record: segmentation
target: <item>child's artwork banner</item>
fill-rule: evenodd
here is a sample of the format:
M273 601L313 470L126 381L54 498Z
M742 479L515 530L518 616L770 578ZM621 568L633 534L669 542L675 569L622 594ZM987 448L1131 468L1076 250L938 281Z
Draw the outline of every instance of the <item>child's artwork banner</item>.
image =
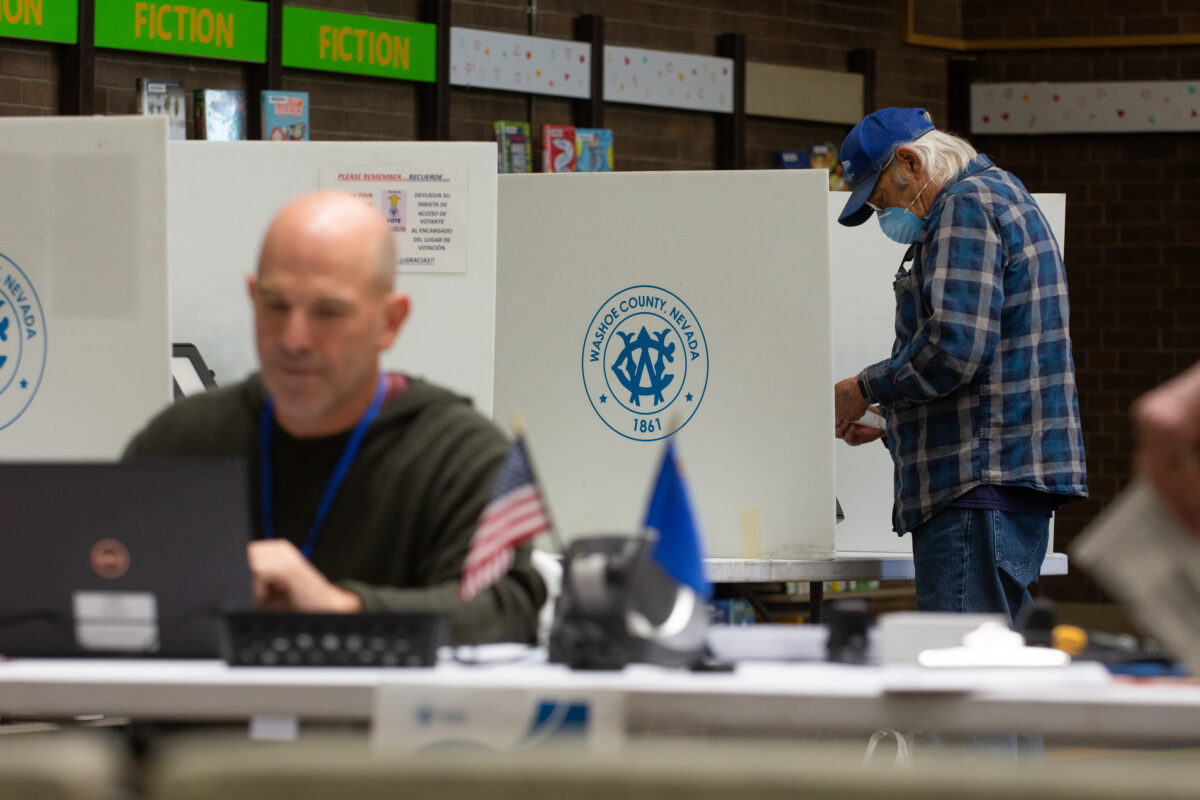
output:
M1091 132L1110 133L1200 130L1200 81L1131 81L1120 82L1025 83L975 84L971 86L971 134L1034 134Z

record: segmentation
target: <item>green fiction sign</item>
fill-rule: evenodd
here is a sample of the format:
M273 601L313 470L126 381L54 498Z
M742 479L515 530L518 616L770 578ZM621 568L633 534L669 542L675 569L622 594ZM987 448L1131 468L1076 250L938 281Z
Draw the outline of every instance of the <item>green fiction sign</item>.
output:
M0 37L7 37L73 44L77 42L78 0L0 0Z
M140 0L95 0L95 46L101 47L262 63L266 60L267 8L265 3L242 0L198 0L194 2L151 2Z
M436 80L435 50L436 46L436 26L424 23L406 22L285 6L283 10L282 66L429 82Z

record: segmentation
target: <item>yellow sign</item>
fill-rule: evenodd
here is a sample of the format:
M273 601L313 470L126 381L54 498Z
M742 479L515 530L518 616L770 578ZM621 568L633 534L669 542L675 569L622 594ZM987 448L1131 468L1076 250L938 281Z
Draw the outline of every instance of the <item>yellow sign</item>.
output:
M283 10L282 62L284 66L425 81L434 81L435 74L436 29L434 25L286 6Z
M405 71L409 69L410 38L388 33L344 26L320 25L319 30L319 58L324 61L353 61L360 64L377 65L384 67L397 66Z
M0 0L0 36L74 44L77 40L78 7L75 0Z
M43 25L43 5L42 0L4 0L0 5L0 12L3 16L3 21L9 25L38 26Z
M96 0L95 45L103 47L259 62L265 61L266 37L266 7L265 3L240 0L182 0L175 2L160 2L156 0ZM1 4L15 0L0 0Z
M234 14L183 5L174 5L165 3L135 2L134 7L134 37L140 39L144 38L213 44L220 48L232 48L234 41Z

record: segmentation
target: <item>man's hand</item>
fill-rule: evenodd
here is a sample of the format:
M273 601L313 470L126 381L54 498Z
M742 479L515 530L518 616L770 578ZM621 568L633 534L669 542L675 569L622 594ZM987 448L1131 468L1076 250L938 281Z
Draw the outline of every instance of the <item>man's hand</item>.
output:
M1138 441L1135 462L1139 475L1148 480L1179 524L1192 535L1200 538L1200 361L1187 371L1139 398L1131 409Z
M868 408L868 402L863 397L859 389L856 376L837 382L834 387L835 401L835 423L851 423L861 418Z
M850 445L855 446L878 440L885 435L885 431L879 428L850 422L838 422L835 427L835 436Z
M279 539L253 541L248 547L249 562L253 578L253 588L257 605L263 609L317 612L361 612L361 601L357 596L330 583L303 555L291 542Z

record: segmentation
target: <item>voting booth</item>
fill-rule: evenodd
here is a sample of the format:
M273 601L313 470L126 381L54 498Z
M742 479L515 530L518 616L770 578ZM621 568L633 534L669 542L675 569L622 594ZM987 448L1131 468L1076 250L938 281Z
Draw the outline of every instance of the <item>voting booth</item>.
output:
M832 287L834 380L851 377L865 367L888 357L894 340L895 301L892 282L907 248L886 238L874 218L854 228L836 223L848 195L841 193L828 194ZM894 490L893 465L885 446L879 442L853 447L838 441L835 446L836 492L845 516L837 527L837 552L844 555L911 553L911 536L897 536L892 530L891 514ZM1046 217L1064 255L1065 194L1039 194L1034 196Z
M526 417L533 456L563 537L639 527L664 437L675 433L710 557L796 559L910 554L912 538L892 532L893 466L883 444L851 447L833 438L832 384L889 355L894 335L893 279L906 248L886 238L874 221L850 229L836 222L847 195L827 192L819 171L500 176L495 418L503 425L514 412ZM1038 195L1039 201L1062 247L1066 196ZM834 526L835 495L845 517Z
M183 141L168 144L167 186L170 211L170 300L172 341L196 344L220 386L236 382L257 368L252 312L244 278L255 271L259 247L270 220L291 198L323 188L355 193L375 206L391 224L399 253L396 286L412 295L412 311L394 346L383 355L384 368L428 378L469 397L484 415L491 412L494 333L496 176L495 144L474 142L221 142Z
M110 459L118 456L130 435L171 399L167 310L167 260L166 119L161 117L0 119L0 332L0 460Z
M244 286L269 220L290 198L325 187L350 191L373 203L392 225L399 249L397 286L413 295L413 312L384 366L427 377L464 394L505 427L514 413L524 415L535 465L563 537L638 529L666 439L675 436L710 557L830 560L837 554L905 554L911 540L891 533L892 465L881 444L852 448L832 438L832 383L888 355L893 337L891 280L905 251L871 223L849 229L835 223L845 195L828 192L820 170L496 176L493 143L361 142L168 142L162 118L0 119L0 166L9 190L0 198L0 459L114 459L134 432L171 399L171 342L195 345L220 384L234 383L256 368L252 314ZM1065 196L1039 195L1038 200L1062 245ZM846 515L835 527L834 497Z
M710 557L828 559L834 555L833 422L830 302L828 190L824 171L790 171L501 175L499 192L495 417L502 422L515 412L527 419L529 446L562 537L638 530L667 437L674 436Z
M831 192L828 197L830 229L833 324L833 372L835 381L858 374L861 369L888 356L894 339L895 302L892 282L907 247L885 237L875 219L854 227L841 226L837 221L848 194ZM836 492L845 517L837 526L838 551L889 553L911 553L911 537L897 537L892 531L893 463L882 441L854 447L839 441L835 443Z
M168 142L164 119L157 117L1 119L0 162L6 190L0 207L0 459L107 459L117 457L132 434L172 399L171 342L195 345L220 385L235 382L256 368L252 315L244 277L255 270L258 247L269 220L290 198L325 187L352 192L375 204L389 221L400 249L397 286L413 295L413 311L396 345L383 356L384 367L430 378L472 398L484 414L491 412L494 330L496 173L493 143Z

